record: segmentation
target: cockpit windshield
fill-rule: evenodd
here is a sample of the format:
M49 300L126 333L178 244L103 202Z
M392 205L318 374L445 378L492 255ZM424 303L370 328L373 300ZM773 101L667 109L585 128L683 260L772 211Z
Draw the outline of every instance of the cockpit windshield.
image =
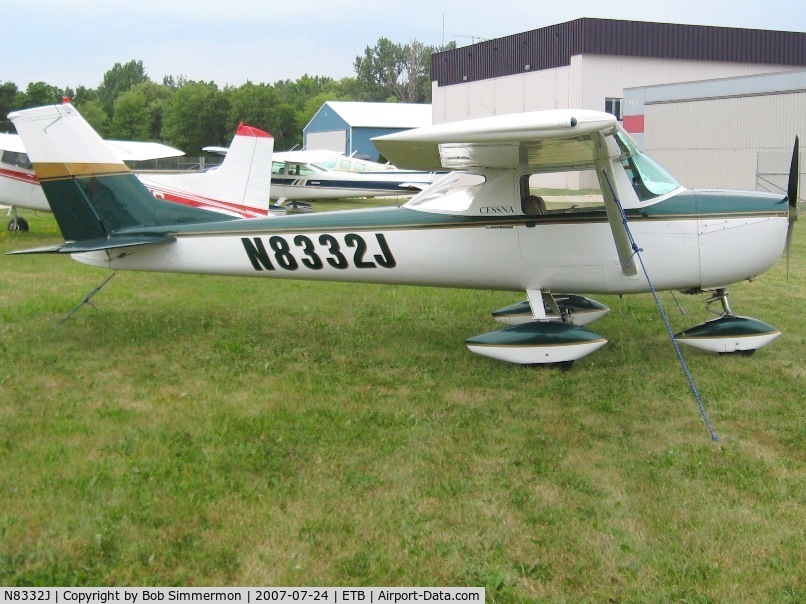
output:
M634 144L625 136L621 132L617 132L615 137L620 147L627 155L622 164L640 201L647 201L671 192L681 187L674 177L655 161L636 148Z
M439 211L462 212L469 208L485 181L485 176L459 171L455 171L447 174L438 180L411 199L406 205L408 208L427 211Z

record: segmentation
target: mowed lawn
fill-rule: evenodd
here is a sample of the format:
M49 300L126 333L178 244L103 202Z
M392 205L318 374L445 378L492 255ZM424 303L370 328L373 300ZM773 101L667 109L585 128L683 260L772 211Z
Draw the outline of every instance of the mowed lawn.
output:
M489 312L522 299L518 293L294 282L121 272L93 299L97 310L85 306L59 328L56 323L110 273L55 256L0 256L0 585L128 585L485 586L489 601L572 601L803 602L806 598L804 457L806 225L798 224L788 281L784 261L755 281L731 287L732 308L781 328L784 336L749 358L683 350L720 440L712 443L650 295L596 297L613 311L591 327L610 343L566 372L507 365L469 353L462 340L497 328ZM0 234L0 252L60 242L52 217L30 215L30 234ZM707 319L702 297L676 296L687 315L681 316L669 292L660 296L677 332Z

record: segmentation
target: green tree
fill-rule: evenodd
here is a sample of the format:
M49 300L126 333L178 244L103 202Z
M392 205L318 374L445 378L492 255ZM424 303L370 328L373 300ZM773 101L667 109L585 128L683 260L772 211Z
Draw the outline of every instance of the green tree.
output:
M228 95L221 91L215 83L189 81L176 90L170 98L165 100L162 131L162 138L169 144L184 150L187 154L200 154L203 146L228 144L233 133L228 132L227 121L229 110L229 102Z
M248 82L238 88L229 90L230 107L228 124L230 132L234 132L237 125L242 122L248 125L260 128L270 133L275 137L275 149L286 149L301 143L301 128L299 124L300 111L292 104L283 100L284 95L277 90L276 86Z
M142 95L145 99L149 114L150 124L147 138L150 140L156 140L160 139L163 122L164 106L166 102L170 99L174 91L167 86L155 83L151 81L147 81L136 85L131 88L131 92L136 92Z
M133 90L129 90L118 97L114 104L114 113L110 123L109 134L111 138L123 140L145 140L149 138L151 122L151 114L147 106L147 102L144 95Z
M104 75L102 83L98 87L97 94L107 114L112 115L113 113L115 100L122 94L134 86L141 83L150 81L144 69L142 61L138 61L132 60L124 65L117 63L108 71Z
M96 97L76 104L75 105L79 112L100 136L105 137L109 137L109 118L103 108L102 104Z
M416 40L406 45L396 44L385 38L380 38L374 47L366 47L363 56L356 57L354 64L356 77L361 86L360 100L377 101L395 100L401 102L426 103L431 101L430 62L433 53L455 47L455 41L443 47L428 46Z
M13 126L6 118L7 114L13 110L21 108L18 104L21 99L21 94L16 84L9 81L0 84L0 132L14 132Z
M60 103L63 98L63 93L61 89L43 82L31 82L27 87L21 101L26 108Z
M355 73L363 88L362 100L369 101L382 101L394 95L394 87L398 82L404 72L404 48L400 45L394 43L382 36L373 48L366 46L363 56L356 57L354 64Z
M186 84L188 80L187 80L186 76L182 75L175 76L171 75L167 75L163 77L163 86L171 90L175 90L181 87Z
M87 88L83 86L79 86L70 96L75 107L92 100L98 101L98 95L97 90Z
M229 95L230 104L228 122L228 128L234 132L235 127L242 122L252 126L266 130L270 130L274 125L275 111L280 102L280 96L273 86L265 84L255 84L247 82L237 88L230 90Z
M305 74L296 81L286 80L275 82L274 87L279 94L282 101L292 106L298 110L302 110L309 99L315 96L319 95L332 88L335 82L332 78L319 76L312 76Z

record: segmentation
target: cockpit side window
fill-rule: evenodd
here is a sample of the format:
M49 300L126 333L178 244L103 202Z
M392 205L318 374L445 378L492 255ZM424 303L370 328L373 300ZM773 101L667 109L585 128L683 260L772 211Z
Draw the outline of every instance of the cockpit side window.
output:
M604 211L604 200L599 187L596 172L592 170L557 171L521 175L519 179L519 192L521 212L526 216L550 216L576 214L589 214L593 212Z

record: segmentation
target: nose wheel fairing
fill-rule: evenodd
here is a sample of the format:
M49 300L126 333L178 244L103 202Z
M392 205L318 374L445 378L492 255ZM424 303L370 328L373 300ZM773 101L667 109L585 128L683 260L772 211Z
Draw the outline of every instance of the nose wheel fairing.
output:
M718 318L710 320L675 335L675 339L679 342L702 350L718 353L739 353L750 354L754 351L770 343L780 336L782 332L756 318L734 315L728 301L728 293L726 289L718 289L706 303L706 307L718 302L722 307L722 312Z

